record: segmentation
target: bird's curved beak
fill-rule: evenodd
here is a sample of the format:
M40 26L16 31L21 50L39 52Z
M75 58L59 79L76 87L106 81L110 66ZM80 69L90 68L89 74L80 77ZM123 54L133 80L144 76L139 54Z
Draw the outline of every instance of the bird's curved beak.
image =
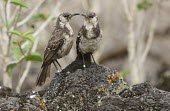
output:
M81 14L81 16L88 17L84 14Z
M77 15L81 15L78 13L74 13L76 14L71 14L69 18L70 19L75 16Z

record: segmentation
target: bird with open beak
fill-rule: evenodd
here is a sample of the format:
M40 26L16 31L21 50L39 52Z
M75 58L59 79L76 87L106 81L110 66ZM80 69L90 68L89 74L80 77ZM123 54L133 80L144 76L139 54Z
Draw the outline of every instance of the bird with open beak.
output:
M95 62L94 58L92 54L97 50L100 45L102 37L102 36L99 24L97 15L93 12L90 12L86 14L82 14L80 15L84 16L84 23L79 32L78 35L76 43L77 50L77 54L80 54L81 53L83 60L83 67L86 67L84 59L84 56L82 55L89 53L91 56L94 62Z
M58 17L55 28L51 36L51 38L48 42L48 44L46 48L44 53L44 57L40 72L40 73L37 80L36 85L36 86L40 86L44 84L46 80L47 77L50 77L50 72L51 64L52 62L58 71L58 69L56 63L58 64L61 69L61 66L57 60L69 54L70 51L72 47L73 43L73 31L72 27L71 27L69 22L71 18L80 14L76 14L64 13L62 15L61 13Z

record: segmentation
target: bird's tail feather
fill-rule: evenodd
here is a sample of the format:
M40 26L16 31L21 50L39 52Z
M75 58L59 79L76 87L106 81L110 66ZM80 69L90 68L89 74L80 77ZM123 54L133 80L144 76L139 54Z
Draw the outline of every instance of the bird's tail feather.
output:
M50 77L50 70L51 64L50 64L46 66L44 66L42 67L38 78L36 82L36 86L42 86L45 82L47 77Z

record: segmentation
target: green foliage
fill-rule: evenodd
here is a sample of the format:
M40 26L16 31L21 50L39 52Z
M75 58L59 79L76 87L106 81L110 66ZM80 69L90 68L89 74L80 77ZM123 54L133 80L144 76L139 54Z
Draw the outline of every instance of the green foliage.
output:
M13 69L16 65L17 64L10 64L9 66L8 64L6 71L11 78L11 74Z
M15 59L17 59L17 60L21 58L23 54L22 53L20 49L18 49L20 48L15 46L12 51L12 52L14 55Z
M19 36L21 36L21 33L19 31L13 30L8 31L9 33Z
M34 41L34 39L32 35L33 32L31 31L27 31L23 33L20 32L16 30L10 30L9 33L13 34L20 38L21 39L16 40L12 42L15 46L14 46L12 51L14 55L14 56L17 60L21 58L23 55L22 51L23 53L24 51L24 53L31 48L32 45ZM21 46L24 42L28 41L28 44L23 48L21 48Z
M33 17L32 15L32 19L37 20L46 20L48 17L48 15L46 15L43 13L39 13L35 14Z
M21 35L26 39L29 40L30 43L33 43L34 41L34 39L32 35L33 32L31 31L27 31Z
M121 76L124 76L128 74L129 72L129 70L124 70L120 72Z
M30 31L27 31L22 35L24 36L28 36L34 32Z
M31 53L27 55L25 59L28 61L31 61L29 60L34 61L42 61L42 55L40 53L36 52L31 52Z
M35 42L34 41L34 39L32 35L32 31L27 31L23 33L20 32L15 30L12 30L8 31L8 32L17 36L21 38L20 40L14 41L13 40L13 44L18 45L19 44L20 45L27 40L31 43Z
M28 8L28 6L24 1L20 0L12 0L11 3L15 5L17 5L21 7Z
M151 7L152 7L153 4L147 0L143 0L142 2L138 3L137 8L140 10L147 9Z

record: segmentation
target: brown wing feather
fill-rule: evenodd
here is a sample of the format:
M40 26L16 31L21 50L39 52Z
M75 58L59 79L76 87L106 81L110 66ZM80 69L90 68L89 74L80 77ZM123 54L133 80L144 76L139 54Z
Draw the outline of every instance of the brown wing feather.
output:
M40 73L36 83L36 86L40 86L44 83L45 83L47 77L50 77L50 72L51 62L52 64L53 60L57 58L57 56L56 58L58 50L62 47L63 43L64 45L63 33L68 33L67 29L66 28L62 29L58 27L56 27L56 28L53 32L51 36L51 38L48 43L48 45L45 50L44 55L44 59L42 64Z
M60 48L61 48L64 43L64 41L65 40L61 39L57 41L53 41L51 44L53 45L47 46L47 47L45 51L44 58L43 62L42 67L45 65L51 64L54 59L54 56L57 56L57 53Z
M47 72L47 77L50 77L50 75L51 63L48 67Z
M83 33L84 28L84 24L79 31L78 34L76 41L76 46L77 54L81 53L80 52L79 47L80 40Z
M64 42L63 37L64 36L62 36L64 32L64 29L61 29L56 27L56 28L53 32L51 36L51 39L49 41L44 53L44 58L43 62L42 67L46 64L51 64L53 60L54 55L57 56L57 55L55 55L57 52L60 48L60 46L61 48Z
M48 74L49 76L48 71L49 65L45 65L47 66L42 67L40 71L39 75L36 82L36 86L41 86L44 82L45 84L45 81Z
M96 27L93 27L93 32L95 36L96 37L92 37L95 38L99 37L101 32L100 33L100 29L99 22Z

